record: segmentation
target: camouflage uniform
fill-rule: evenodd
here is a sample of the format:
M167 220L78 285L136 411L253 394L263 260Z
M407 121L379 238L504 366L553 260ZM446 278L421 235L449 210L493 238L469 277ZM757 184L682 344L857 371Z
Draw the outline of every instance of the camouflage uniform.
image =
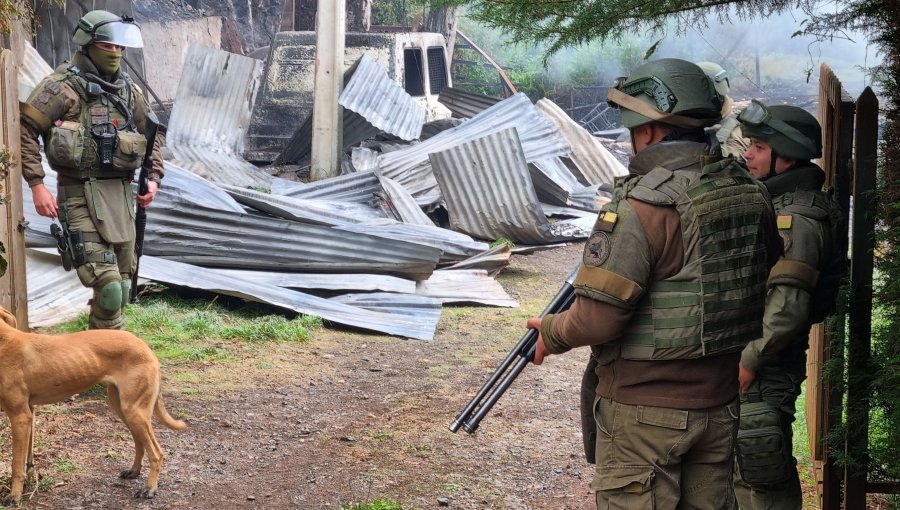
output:
M123 310L129 299L130 281L137 262L134 256L134 202L131 183L146 151L147 141L143 134L152 115L149 105L127 74L118 69L112 76L102 76L88 55L80 51L74 54L71 63L63 64L40 83L21 106L21 136L23 176L30 187L42 184L44 178L38 137L43 137L47 161L57 173L57 201L60 219L76 237L69 237L76 251L74 266L81 283L94 290L90 313L90 328L122 329L124 323ZM109 164L102 164L99 143L91 133L92 129L107 129L113 140ZM149 173L151 180L158 182L164 176L157 138L153 150L153 167Z

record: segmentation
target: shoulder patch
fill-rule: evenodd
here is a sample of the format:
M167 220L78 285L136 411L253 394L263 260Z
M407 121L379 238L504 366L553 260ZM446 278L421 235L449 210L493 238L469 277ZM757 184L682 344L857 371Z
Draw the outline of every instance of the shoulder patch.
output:
M614 212L608 211L603 211L599 216L596 224L596 228L601 231L605 232L610 233L612 232L618 219L618 215Z
M786 215L778 215L776 221L778 229L790 229L792 226L792 215L788 214Z
M591 236L588 241L585 248L584 261L585 265L597 267L605 263L609 257L611 249L611 242L607 233L603 231L595 231Z

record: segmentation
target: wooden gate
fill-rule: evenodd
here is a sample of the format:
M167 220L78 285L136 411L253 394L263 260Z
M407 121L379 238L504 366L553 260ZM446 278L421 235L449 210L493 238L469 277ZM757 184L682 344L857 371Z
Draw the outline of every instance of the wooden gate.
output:
M878 100L868 86L857 100L852 99L829 67L823 63L820 71L819 120L822 125L824 151L821 163L826 175L826 187L833 187L846 217L851 218L850 233L845 240L844 251L850 253L849 292L844 301L844 314L814 327L810 334L806 410L812 462L816 477L820 506L823 510L865 509L867 485L869 389L863 379L855 376L869 370L871 343L872 283L875 218L874 199L876 169ZM846 462L839 466L829 453L828 434L843 424L850 433L846 434L843 446ZM830 365L829 374L845 374L849 382L844 392L842 385L825 377L825 363Z

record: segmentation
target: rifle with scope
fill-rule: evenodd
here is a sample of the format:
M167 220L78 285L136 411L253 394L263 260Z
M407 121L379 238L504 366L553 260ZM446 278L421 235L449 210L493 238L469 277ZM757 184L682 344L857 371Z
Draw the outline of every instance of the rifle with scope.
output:
M539 331L535 329L528 330L501 363L450 426L449 430L454 433L461 428L471 434L475 432L483 419L522 371L534 358ZM575 297L575 291L572 285L577 268L566 280L563 285L542 313L541 317L566 310L570 307Z

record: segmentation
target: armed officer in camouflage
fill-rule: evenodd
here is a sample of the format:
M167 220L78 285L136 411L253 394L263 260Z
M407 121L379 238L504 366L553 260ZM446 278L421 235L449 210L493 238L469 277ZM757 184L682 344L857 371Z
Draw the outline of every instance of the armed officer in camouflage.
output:
M738 379L734 366L746 344L761 334L766 275L781 253L771 202L765 189L731 158L722 159L712 131L706 130L721 119L722 98L699 66L680 59L662 59L641 65L609 91L608 100L622 109L623 124L631 130L634 155L629 165L630 175L617 180L612 199L599 213L574 283L576 298L567 312L529 319L527 325L540 331L534 362L541 365L545 356L584 346L592 346L588 400L593 407L583 435L596 434L594 490L598 509L728 509L734 504L732 489L733 453L738 414Z
M148 143L153 143L153 162L146 194L137 197L139 204L146 208L152 202L163 174L158 137L148 141L144 135L155 118L146 100L121 66L124 47L142 47L140 28L129 18L123 18L102 10L87 12L79 21L73 35L73 43L80 47L70 62L62 65L40 83L21 106L21 136L23 176L31 189L36 210L42 216L59 219L62 227L59 242L64 245L63 262L67 269L74 267L82 284L93 289L90 312L90 328L122 329L124 322L123 310L130 293L130 278L135 268L134 202L131 183L144 158ZM58 174L56 199L45 185L38 137L43 137L46 159Z
M738 116L752 142L744 155L749 171L764 183L773 198L779 231L784 243L784 255L772 270L769 278L763 334L744 349L739 367L741 390L741 419L737 445L735 491L740 509L800 509L802 505L801 489L792 448L792 427L796 402L806 371L806 352L811 324L821 322L832 310L846 259L840 253L838 236L845 235L841 211L831 193L823 191L824 172L809 160L822 156L821 128L814 116L799 107L781 105L768 107L755 101Z

